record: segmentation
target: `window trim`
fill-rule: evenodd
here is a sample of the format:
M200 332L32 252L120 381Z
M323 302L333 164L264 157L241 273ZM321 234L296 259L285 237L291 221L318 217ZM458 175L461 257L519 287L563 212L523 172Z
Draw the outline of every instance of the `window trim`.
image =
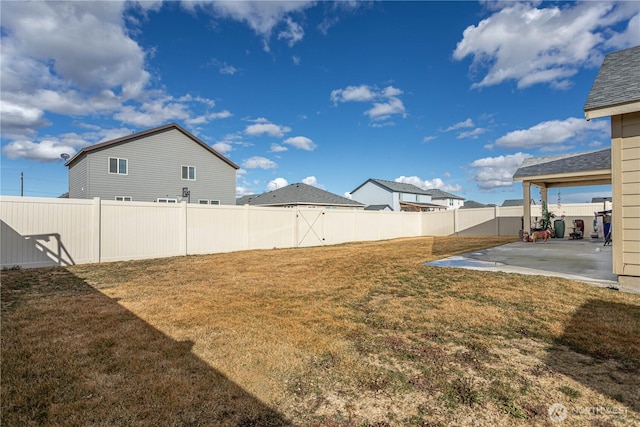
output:
M221 204L220 201L221 200L210 200L209 203L210 205L214 205L219 206Z
M197 177L196 171L196 167L195 166L185 165L181 165L181 178L182 180L191 181L196 181ZM193 179L189 178L190 173L189 175L190 168L193 168ZM187 178L184 177L184 173L186 167L187 174Z
M209 205L209 200L207 199L198 199L198 204L201 205Z
M157 203L174 204L177 204L178 202L177 198L160 197L155 199Z
M132 197L130 196L115 196L114 199L116 201L130 202L132 201Z
M109 156L108 159L107 166L108 174L117 175L128 175L128 159L126 158L113 157ZM125 168L126 172L121 174L120 169L120 161L121 161L124 160L125 162ZM112 172L111 169L111 162L112 158L116 160L116 172Z

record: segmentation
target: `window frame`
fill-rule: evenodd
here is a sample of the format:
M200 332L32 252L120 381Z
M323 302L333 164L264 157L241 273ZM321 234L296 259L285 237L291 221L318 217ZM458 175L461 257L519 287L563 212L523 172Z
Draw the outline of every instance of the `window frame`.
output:
M113 157L109 156L108 159L108 174L117 175L128 175L128 159L126 158ZM116 160L116 172L112 172L111 169L111 159ZM121 171L121 161L124 161L125 167L124 166L125 171L123 174Z
M220 201L221 200L210 200L209 203L211 205L219 206L221 204Z
M191 181L196 181L197 176L196 172L196 168L195 166L185 165L181 165L181 178L182 180ZM192 168L193 172L193 178L190 178L190 173L189 173ZM187 178L184 177L185 167L186 169L187 175L186 173Z
M157 203L174 204L177 204L178 202L177 198L160 197L155 199Z
M131 202L132 200L132 196L115 196L114 199L116 201Z
M198 199L198 204L201 205L209 205L209 200L207 199Z

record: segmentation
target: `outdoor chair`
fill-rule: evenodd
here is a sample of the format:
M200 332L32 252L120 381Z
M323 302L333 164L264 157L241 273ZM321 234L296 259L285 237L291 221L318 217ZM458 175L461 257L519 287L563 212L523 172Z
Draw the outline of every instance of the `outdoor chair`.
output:
M574 226L572 227L573 231L568 236L572 239L582 239L584 235L584 221L581 219L575 219L577 220L573 220L573 222Z

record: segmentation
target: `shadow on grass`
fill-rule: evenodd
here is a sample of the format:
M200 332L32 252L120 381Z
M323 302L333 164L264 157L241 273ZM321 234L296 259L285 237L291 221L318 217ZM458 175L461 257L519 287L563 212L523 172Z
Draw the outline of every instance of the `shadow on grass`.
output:
M589 300L578 309L548 357L547 364L555 370L570 377L588 387L626 405L634 411L640 411L640 355L640 306L597 300Z
M3 272L1 283L2 299L2 352L1 401L3 425L150 425L282 426L290 424L286 419L190 352L194 343L170 338L63 268Z

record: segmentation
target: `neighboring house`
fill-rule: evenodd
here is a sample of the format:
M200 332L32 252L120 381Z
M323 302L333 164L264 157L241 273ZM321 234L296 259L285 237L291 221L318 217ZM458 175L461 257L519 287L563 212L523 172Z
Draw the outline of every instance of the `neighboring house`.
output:
M583 108L587 120L609 116L611 121L611 163L613 251L613 273L617 274L620 285L640 292L640 207L640 121L640 45L606 55Z
M291 208L296 207L313 208L336 209L364 209L365 205L354 200L343 197L303 183L295 183L272 191L256 195L240 197L235 203L239 205L266 206L273 206Z
M458 209L464 205L464 198L458 196L438 189L431 189L426 191L431 197L432 203L440 205L445 206L449 209Z
M472 200L468 200L467 202L466 200L462 206L460 206L460 209L471 209L482 208L495 207L495 205L493 204L483 204Z
M524 199L506 199L501 206L502 207L512 207L523 206L524 204ZM535 200L531 199L530 203L535 206Z
M602 203L611 202L612 198L610 197L593 197L591 201L591 203Z
M177 124L170 124L83 148L65 164L69 167L69 197L84 199L97 197L108 200L176 203L183 200L192 203L220 205L235 204L236 180L236 173L238 166Z
M392 210L391 206L384 204L386 205L369 205L365 207L365 210L372 211L392 211Z
M449 207L433 201L431 193L435 190L424 190L412 184L376 179L369 179L351 192L353 198L359 200L368 205L389 205L393 211L430 211L445 210Z

